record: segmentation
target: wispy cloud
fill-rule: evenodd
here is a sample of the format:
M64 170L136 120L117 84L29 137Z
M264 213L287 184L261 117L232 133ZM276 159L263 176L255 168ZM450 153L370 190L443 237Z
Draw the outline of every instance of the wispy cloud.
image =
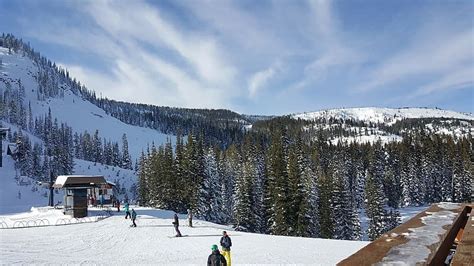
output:
M474 67L472 63L473 59L473 40L474 32L472 29L466 32L456 33L447 32L431 38L418 39L414 41L412 46L406 48L384 61L369 74L369 80L357 86L357 90L364 92L376 89L381 89L387 85L412 78L417 78L423 75L435 75L435 77L444 76L452 78L459 75L453 75L453 69L464 68L463 72L468 71L472 71Z
M115 98L166 105L207 108L230 107L230 98L236 73L235 67L225 59L225 54L216 41L210 36L202 35L198 32L188 32L178 28L161 16L157 9L142 1L135 1L133 5L119 1L101 1L97 2L87 2L75 6L100 27L93 30L64 28L57 24L44 26L46 30L35 36L42 40L68 46L75 49L94 53L102 57L109 58L109 71L101 71L85 66L63 64L79 79L91 88L104 92L104 95L111 95ZM171 57L180 58L179 60L168 60L161 54L153 51L167 51Z
M280 71L281 67L281 63L277 62L268 68L257 72L253 75L251 77L248 82L248 86L249 96L251 98L255 98L258 92L265 87L270 80L274 77L276 73Z
M433 82L422 86L413 93L407 97L410 99L431 94L438 92L451 92L455 90L463 89L471 87L474 87L474 67L469 68L462 68L445 75Z
M332 9L332 2L328 0L308 0L309 6L312 13L311 25L314 26L307 32L313 36L314 53L313 58L303 69L303 78L297 82L290 86L290 91L297 91L314 84L319 80L323 79L331 69L345 67L365 61L362 51L357 50L353 47L348 46L344 40L344 35L339 28L339 23L337 18Z
M54 59L63 63L77 79L104 96L120 100L185 107L229 108L248 113L279 113L283 110L293 112L340 106L380 105L394 99L400 99L391 106L403 105L406 98L412 104L436 102L442 94L451 91L464 92L463 88L473 88L474 61L472 12L474 5L465 3L447 3L443 1L422 1L415 5L398 2L367 3L363 2L318 0L294 1L263 1L253 2L225 0L181 1L99 1L85 0L47 3L25 2L34 12L20 5L14 10L0 10L0 16L5 18L0 27L15 28L27 39L39 40L43 48L51 46L58 50ZM416 100L417 96L425 96L423 101Z

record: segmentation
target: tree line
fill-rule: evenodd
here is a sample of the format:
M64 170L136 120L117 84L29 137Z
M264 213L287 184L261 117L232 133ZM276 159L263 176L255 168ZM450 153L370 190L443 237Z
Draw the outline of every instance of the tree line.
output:
M257 134L247 134L241 144L234 144L225 149L207 143L201 135L188 135L185 142L178 136L175 147L169 142L158 147L152 146L141 156L138 186L140 203L182 212L190 207L198 217L214 222L232 224L239 230L284 235L360 240L362 233L359 212L365 212L369 220L367 235L372 240L400 223L399 207L418 206L443 201L466 202L471 200L473 168L472 162L473 152L471 137L454 138L448 135L425 135L422 131L406 134L402 142L366 144L332 145L323 138L308 139L303 130L289 130L283 124L271 129L272 134L267 138Z

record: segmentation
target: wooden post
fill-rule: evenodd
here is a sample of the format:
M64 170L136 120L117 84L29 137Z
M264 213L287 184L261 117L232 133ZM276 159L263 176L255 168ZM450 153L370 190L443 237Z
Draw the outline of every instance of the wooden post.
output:
M467 214L471 212L471 207L465 206L456 218L452 226L444 239L431 260L427 265L443 265L446 259L449 254L451 248L457 235L459 230L465 226L468 219L468 215Z

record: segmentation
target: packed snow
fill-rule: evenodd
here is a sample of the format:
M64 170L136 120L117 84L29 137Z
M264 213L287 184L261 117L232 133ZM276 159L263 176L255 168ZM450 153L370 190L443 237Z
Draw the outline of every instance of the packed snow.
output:
M32 207L43 206L48 203L47 190L41 187L36 185L32 179L28 177L20 177L14 167L14 160L9 156L3 155L3 166L0 170L0 177L1 181L0 190L0 214L13 213L27 211ZM4 144L2 148L6 148Z
M26 212L9 215L4 215L0 216L0 228L4 229L9 228L38 227L43 226L52 226L73 224L77 223L96 222L106 216L105 212L103 210L96 208L89 211L89 216L87 217L77 219L70 216L64 214L62 209L57 209L53 207L32 207L30 212Z
M5 264L41 264L45 263L64 264L152 264L156 265L169 264L187 265L191 264L202 265L206 263L208 256L211 252L211 245L218 244L223 230L227 230L232 240L232 263L236 265L247 264L282 264L333 265L368 244L368 242L319 239L263 235L232 231L228 227L197 220L195 220L192 228L185 225L186 221L184 216L180 216L180 230L184 237L179 238L173 237L175 233L172 224L172 218L173 212L147 208L136 208L138 216L136 228L130 227L131 221L125 219L122 212L109 218L95 222L75 224L64 226L50 226L15 229L0 229L0 260ZM50 215L60 215L56 213Z

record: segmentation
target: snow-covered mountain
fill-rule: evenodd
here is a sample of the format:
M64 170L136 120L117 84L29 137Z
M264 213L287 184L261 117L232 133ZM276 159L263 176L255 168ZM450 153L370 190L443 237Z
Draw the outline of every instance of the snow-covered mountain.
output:
M33 117L42 116L46 116L50 109L53 118L57 119L59 123L63 122L72 127L73 132L80 133L87 131L92 134L98 129L100 135L112 141L120 142L124 133L128 136L129 150L133 160L137 159L142 151L152 142L159 143L165 142L167 138L173 138L173 136L161 133L155 130L126 124L115 118L109 115L102 109L82 98L81 96L74 94L68 84L62 83L57 86L63 90L61 97L52 97L42 100L39 91L38 73L44 71L34 61L20 53L14 53L10 54L8 49L0 47L0 56L2 63L0 70L0 92L3 93L7 86L23 86L25 94L23 98L23 102L26 106L31 105L31 109Z
M469 113L464 113L447 110L428 108L387 108L368 107L364 108L348 108L324 110L290 115L291 118L305 121L311 125L304 126L308 131L312 130L316 132L324 131L326 137L332 144L357 142L358 143L374 143L378 141L385 143L401 141L405 133L423 130L429 134L437 134L450 135L454 137L461 137L474 134L474 115Z
M366 122L392 124L403 119L432 118L436 118L457 119L473 121L474 119L474 115L469 113L463 113L447 110L428 108L388 108L367 107L363 108L351 108L331 109L312 112L308 112L292 115L293 118L298 119L310 120L323 119L330 119L328 118L336 119L362 121Z

